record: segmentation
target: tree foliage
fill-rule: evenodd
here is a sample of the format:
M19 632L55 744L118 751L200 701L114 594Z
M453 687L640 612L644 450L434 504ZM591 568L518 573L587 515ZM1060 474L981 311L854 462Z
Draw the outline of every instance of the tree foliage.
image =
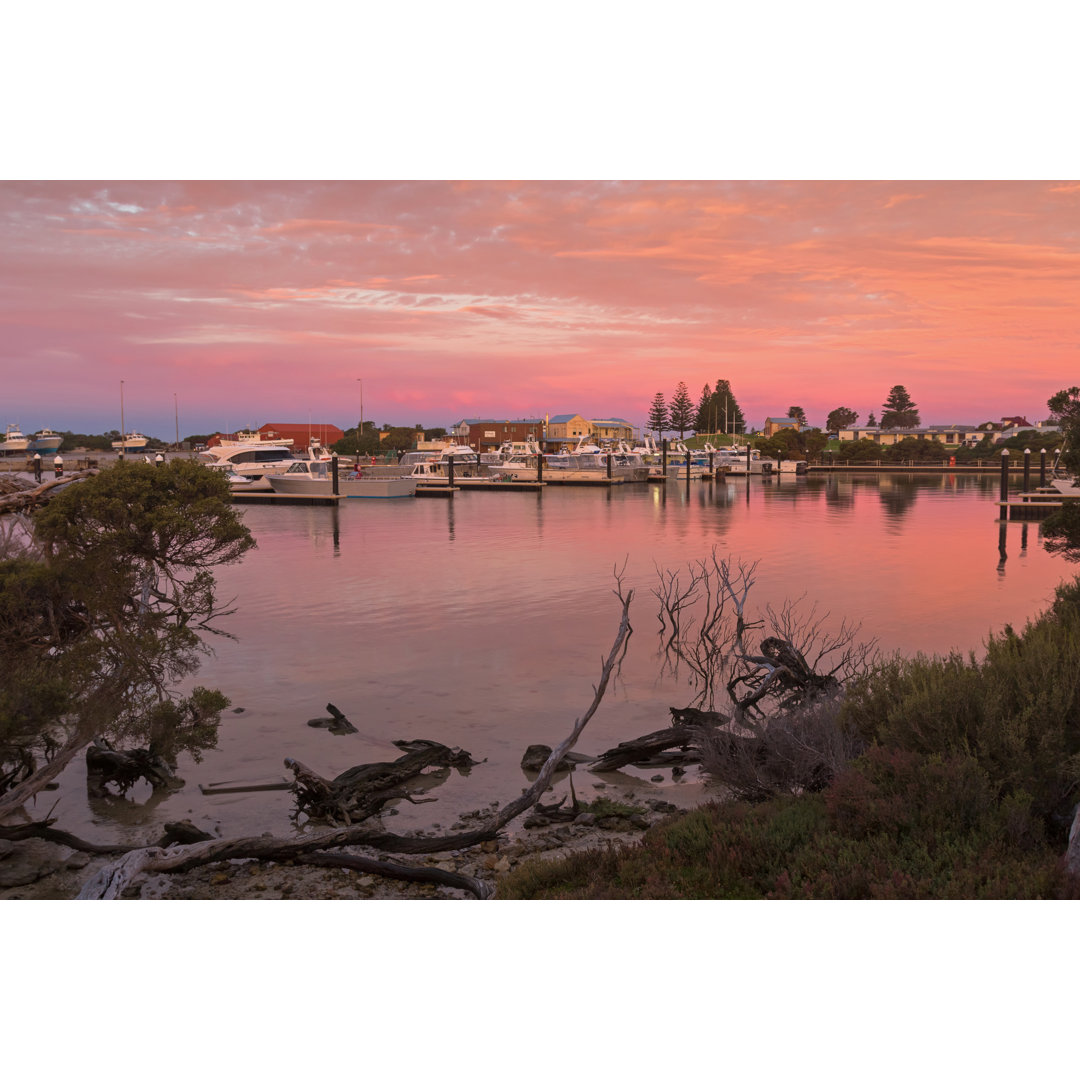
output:
M694 426L697 431L720 432L728 434L744 433L746 431L745 418L731 390L728 380L722 379L717 381L715 390L709 392L708 384L704 387L703 398L698 407L698 415Z
M839 432L841 428L849 427L855 425L858 419L858 413L846 407L838 407L830 412L827 417L826 424L826 431Z
M804 409L800 406L794 405L789 407L786 417L798 420L802 427L807 427L808 421Z
M914 428L920 425L920 417L916 405L911 399L905 387L898 384L890 389L886 402L882 406L883 411L880 424L883 429L905 428Z
M670 404L668 422L670 428L678 432L681 439L688 430L694 428L695 419L693 403L684 382L680 381L677 386Z
M1064 438L1061 462L1074 476L1080 475L1080 387L1074 386L1057 393L1047 400L1052 419L1061 427Z
M226 699L200 688L184 699L172 691L177 681L194 673L206 648L202 635L221 632L212 624L225 612L217 601L213 568L237 560L256 543L230 504L226 478L194 461L181 460L159 466L123 462L75 484L28 519L26 542L0 560L0 664L7 675L0 687L0 792L24 781L32 784L46 762L69 759L92 740L104 736L115 742L150 741L164 755L207 746L211 728Z
M651 404L648 416L647 429L656 432L659 438L663 431L670 427L668 409L663 392L657 392Z

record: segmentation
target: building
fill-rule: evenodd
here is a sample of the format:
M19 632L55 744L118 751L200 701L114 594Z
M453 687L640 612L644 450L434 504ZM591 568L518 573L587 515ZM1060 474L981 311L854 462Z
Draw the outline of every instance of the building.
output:
M488 452L496 450L505 442L522 442L531 441L540 442L544 436L544 420L539 418L526 418L517 420L471 419L462 420L451 427L451 434L454 438L462 440L479 452Z
M336 425L324 423L309 422L305 423L281 423L265 424L257 430L265 437L292 438L294 450L306 450L313 438L319 440L324 447L328 447L344 438L344 431Z
M1028 432L1039 434L1054 434L1060 428L1040 423L1032 426L1002 425L990 422L979 425L932 425L908 429L896 428L884 429L874 426L853 426L840 429L838 434L840 441L854 441L866 439L883 446L894 445L908 438L935 441L947 446L963 446L972 447L984 442L998 442Z
M771 417L766 419L764 430L764 437L768 438L780 431L785 430L792 430L797 432L801 430L801 421L796 417L787 417L773 418Z
M638 437L637 429L627 420L620 418L610 418L606 419L593 419L589 421L591 428L591 435L597 442L613 442L624 441L630 443L636 442Z

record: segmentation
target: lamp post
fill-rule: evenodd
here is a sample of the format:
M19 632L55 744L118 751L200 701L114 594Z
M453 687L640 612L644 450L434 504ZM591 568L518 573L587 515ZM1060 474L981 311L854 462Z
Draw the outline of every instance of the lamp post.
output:
M123 460L126 451L125 434L124 405L123 394L124 381L123 378L120 382L121 423L120 440L120 460Z
M361 438L363 434L363 381L361 377L356 380L359 384L360 398L360 422L357 437L357 455L359 460Z
M175 434L175 441L176 449L179 450L180 446L178 420L178 404L177 395L174 391L174 414L176 427Z

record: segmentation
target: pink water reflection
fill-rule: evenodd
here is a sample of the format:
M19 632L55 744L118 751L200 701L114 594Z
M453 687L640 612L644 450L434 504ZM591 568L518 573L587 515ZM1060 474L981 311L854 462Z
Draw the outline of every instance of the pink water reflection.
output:
M416 500L324 507L249 507L244 514L260 545L241 564L220 572L221 595L236 597L229 628L238 640L221 644L194 681L223 690L243 712L226 714L217 751L182 768L188 787L160 805L120 816L88 807L76 768L64 779L61 813L65 826L100 835L147 833L179 815L225 832L287 831L290 802L286 793L204 797L198 783L283 776L282 760L289 755L330 777L359 762L396 757L392 739L431 738L466 749L485 762L467 778L451 776L431 806L403 808L393 827L452 820L456 812L515 797L526 781L517 764L528 743L556 744L587 704L619 619L613 572L622 567L624 587L634 589L633 634L621 671L578 747L589 754L667 724L669 705L687 705L698 689L685 675L661 678L657 652L656 567L675 569L712 553L759 564L751 608L802 595L838 620L854 620L888 652L980 651L989 633L1041 611L1071 567L1043 552L1035 524L1005 527L1006 560L1001 561L996 479L988 478L884 475L861 478L824 477L728 483L513 493L462 493L453 500ZM690 796L693 785L632 773L617 782L667 797ZM307 725L332 701L360 731L338 738ZM590 794L593 776L581 773L578 794Z

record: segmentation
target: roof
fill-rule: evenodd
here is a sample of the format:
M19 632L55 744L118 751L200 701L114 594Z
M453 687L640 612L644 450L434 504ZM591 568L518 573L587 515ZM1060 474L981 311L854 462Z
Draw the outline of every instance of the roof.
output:
M611 418L597 419L592 419L591 422L595 424L603 424L618 425L632 427L633 425L628 421L624 419L616 417Z
M549 423L564 423L576 418L580 415L575 413L576 414L560 414L549 417Z

